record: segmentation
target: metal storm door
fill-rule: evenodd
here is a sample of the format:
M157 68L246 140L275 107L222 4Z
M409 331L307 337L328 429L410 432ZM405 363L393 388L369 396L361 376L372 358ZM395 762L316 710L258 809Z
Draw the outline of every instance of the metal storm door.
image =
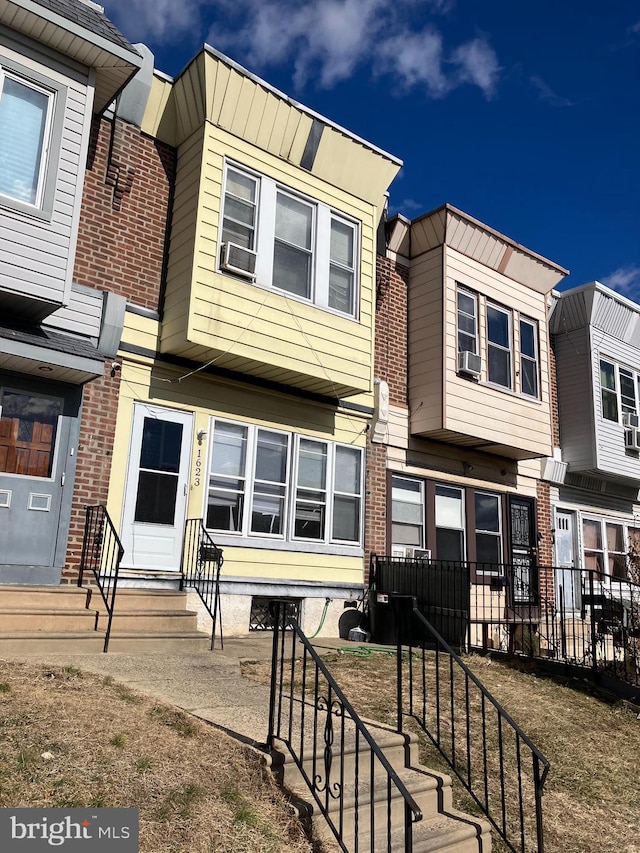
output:
M123 560L123 566L139 569L179 570L187 502L193 416L188 413L142 404L135 404L128 472L123 514L122 537L125 554Z
M513 496L509 500L510 514L511 556L513 568L513 595L514 603L532 601L537 590L535 571L535 527L534 500L530 498L524 498Z
M555 602L557 609L561 611L580 609L581 591L581 572L575 568L575 534L574 523L575 513L566 511L556 510L555 539L556 564L555 577Z

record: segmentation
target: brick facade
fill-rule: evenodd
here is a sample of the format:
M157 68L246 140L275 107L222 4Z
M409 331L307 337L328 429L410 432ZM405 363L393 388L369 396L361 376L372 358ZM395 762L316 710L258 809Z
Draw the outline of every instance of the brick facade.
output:
M377 277L374 376L389 383L389 404L397 406L407 406L408 373L407 368L407 287L409 272L407 268L385 257L378 256L376 265ZM387 536L387 453L385 444L373 443L369 437L367 452L365 520L365 575L367 573L371 553L384 554L388 553Z
M136 127L117 120L95 119L93 125L84 187L74 274L74 281L83 285L122 295L132 304L152 310L159 310L162 290L168 216L175 173L175 153L173 149L146 136ZM82 415L66 562L62 583L73 583L76 579L81 554L85 507L92 504L106 503L112 460L121 372L113 371L108 359L103 377L87 384L83 390Z

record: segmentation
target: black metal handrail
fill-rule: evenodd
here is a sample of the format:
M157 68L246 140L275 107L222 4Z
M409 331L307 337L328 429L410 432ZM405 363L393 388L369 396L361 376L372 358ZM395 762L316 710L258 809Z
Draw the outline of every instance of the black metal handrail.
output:
M374 555L371 562L369 608L373 640L391 643L396 636L382 636L377 630L385 619L384 609L375 605L380 592L416 597L419 611L453 648L514 655L579 668L595 681L607 677L607 687L629 697L640 697L640 585L628 579L586 569L535 565L497 564L391 557Z
M86 506L82 553L77 586L82 586L85 571L91 571L99 590L107 612L107 624L103 652L107 652L110 638L118 581L120 563L125 552L105 506L101 505Z
M422 812L386 756L352 706L292 616L288 615L282 602L274 601L272 605L274 621L268 738L269 747L280 741L285 744L315 801L342 850L358 853L373 852L375 842L382 834L385 851L411 853L413 842L413 824L422 819Z
M193 518L186 521L181 563L181 572L180 589L187 587L194 588L212 619L211 650L215 645L216 630L219 623L220 643L222 649L224 645L222 623L222 615L220 607L220 573L223 562L223 553L208 533L201 518Z
M458 655L421 613L413 596L391 596L398 624L403 624L408 656L399 641L397 647L398 709L398 730L402 732L404 716L415 720L443 757L512 853L544 852L542 794L549 768L548 760ZM420 634L420 643L406 643L406 636L413 634L412 628ZM408 691L408 711L404 706L405 685ZM527 819L532 807L535 812L535 823Z

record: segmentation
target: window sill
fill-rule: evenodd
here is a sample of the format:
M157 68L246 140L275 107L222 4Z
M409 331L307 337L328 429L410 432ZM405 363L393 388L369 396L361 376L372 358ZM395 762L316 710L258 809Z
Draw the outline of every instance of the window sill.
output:
M542 405L542 400L513 390L497 384L486 381L479 381L478 384L482 387L496 391L517 399L521 401L530 403L534 405Z
M276 539L234 536L208 530L216 545L222 547L234 547L276 551L305 553L362 558L364 553L362 546L358 545L352 546L348 545L330 544L297 541L293 542Z
M358 317L350 314L347 314L323 305L319 305L311 300L260 282L244 276L234 274L222 269L216 269L216 274L235 281L244 283L259 288L264 291L272 293L276 296L287 299L290 299L300 304L305 305L331 315L342 318L346 321L356 323L360 322Z

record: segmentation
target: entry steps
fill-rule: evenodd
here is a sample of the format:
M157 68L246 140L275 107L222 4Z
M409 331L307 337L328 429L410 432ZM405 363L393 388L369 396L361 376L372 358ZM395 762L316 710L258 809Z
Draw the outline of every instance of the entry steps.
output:
M100 592L94 587L0 586L0 653L21 653L64 652L85 653L100 652L103 648L108 617ZM173 650L204 651L210 647L210 636L197 630L197 613L186 609L187 592L126 588L118 589L108 650L122 652L169 652Z

